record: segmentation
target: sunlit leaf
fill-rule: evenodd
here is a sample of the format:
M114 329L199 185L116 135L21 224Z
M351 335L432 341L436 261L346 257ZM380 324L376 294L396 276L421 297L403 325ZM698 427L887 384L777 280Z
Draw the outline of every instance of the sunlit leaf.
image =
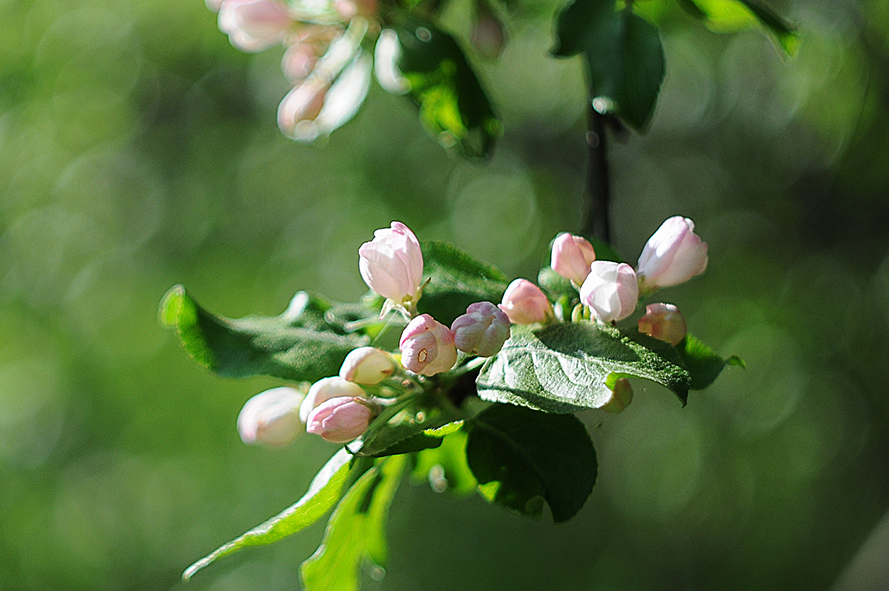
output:
M597 463L594 447L582 423L573 415L548 414L510 405L494 405L481 412L471 424L466 449L468 464L479 484L480 493L491 501L525 514L540 515L543 499L550 507L555 522L567 521L578 512L592 491L596 479Z
M467 463L465 447L467 438L466 430L462 429L451 433L444 437L440 446L436 448L424 450L416 454L416 461L412 474L412 479L416 482L428 482L432 488L438 492L448 491L457 495L464 495L475 491L477 483Z
M683 364L689 372L691 378L689 387L696 390L706 388L716 379L726 365L744 367L743 361L735 356L724 359L718 355L708 346L691 334L687 334L684 340L678 344L676 348L682 360Z
M750 28L758 24L764 27L771 35L778 46L786 55L791 56L796 54L800 42L798 33L794 27L767 7L753 0L680 0L679 4L690 13L704 19L708 28L717 32L733 32Z
M192 565L183 573L183 579L187 581L198 571L224 557L240 550L245 547L267 545L295 533L317 521L339 500L349 472L349 463L352 456L343 448L325 464L312 481L308 490L300 500L277 515L260 525L221 547Z

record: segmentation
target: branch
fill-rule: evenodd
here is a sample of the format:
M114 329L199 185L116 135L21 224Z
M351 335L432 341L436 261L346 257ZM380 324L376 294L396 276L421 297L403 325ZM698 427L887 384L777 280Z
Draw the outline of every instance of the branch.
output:
M609 203L610 199L610 183L607 156L606 116L596 111L592 105L593 92L591 88L590 99L587 106L588 129L586 140L588 147L588 160L585 193L586 210L582 229L582 233L610 243Z

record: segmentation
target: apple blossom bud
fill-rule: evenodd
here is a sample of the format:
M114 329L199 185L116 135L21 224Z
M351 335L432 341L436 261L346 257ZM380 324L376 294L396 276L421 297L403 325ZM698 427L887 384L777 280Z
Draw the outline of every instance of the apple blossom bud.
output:
M392 94L401 95L406 93L411 89L411 85L400 69L399 64L403 53L397 33L391 29L383 29L380 34L375 46L374 69L378 82L383 89Z
M591 263L596 260L594 247L583 237L561 232L555 239L552 246L551 259L551 268L563 277L570 280L576 285L581 285L589 273Z
M484 59L496 59L502 51L506 40L506 35L503 24L486 0L477 0L475 17L472 22L470 34L470 41L473 47Z
M354 349L347 355L340 369L339 375L345 380L359 384L374 385L393 374L397 367L396 362L389 353L373 347L366 346Z
M667 342L675 346L685 337L687 330L686 321L676 305L664 303L656 303L646 306L646 314L638 320L639 331L656 339Z
M642 291L651 291L681 283L703 272L706 268L708 261L707 251L709 247L694 232L694 223L688 218L674 216L666 220L648 240L638 260L637 271Z
M402 363L405 368L417 374L429 376L449 370L453 367L457 359L457 352L454 342L454 336L450 329L438 322L431 315L423 314L414 318L403 331L400 340L400 347L402 354Z
M389 228L375 230L373 241L362 244L359 250L359 268L362 278L373 291L399 304L413 301L422 284L423 258L419 243L412 231L401 222L393 221Z
M630 383L627 378L618 378L615 382L612 392L611 398L601 409L608 412L618 413L624 410L631 402L633 398L633 391Z
M582 284L580 291L580 298L582 303L591 308L598 320L605 323L620 320L632 314L638 301L639 291L636 275L631 266L625 263L618 263L610 261L594 261L591 265L589 274Z
M293 441L303 429L299 414L300 405L305 397L303 393L291 387L279 387L265 391L250 398L243 407L237 419L237 428L243 443L262 445L273 447L284 445Z
M508 316L495 305L489 302L484 301L471 304L467 309L466 314L459 316L452 324L451 329L457 349L464 352L482 357L490 357L499 352L510 333L510 322Z
M306 431L320 436L328 442L337 443L345 443L353 440L364 433L377 413L377 405L361 397L338 397L326 401L314 409L309 416L306 425Z
M218 27L229 36L231 44L245 52L257 52L268 48L283 40L295 23L289 12L287 5L277 0L226 0L219 5Z
M352 398L355 397L365 397L365 392L360 386L343 378L338 376L319 379L311 386L299 409L299 417L301 421L306 422L311 412L321 404L333 398L344 397Z
M507 316L512 324L523 325L546 322L554 317L554 312L551 304L546 296L538 286L525 279L517 279L510 283L505 292L499 307Z

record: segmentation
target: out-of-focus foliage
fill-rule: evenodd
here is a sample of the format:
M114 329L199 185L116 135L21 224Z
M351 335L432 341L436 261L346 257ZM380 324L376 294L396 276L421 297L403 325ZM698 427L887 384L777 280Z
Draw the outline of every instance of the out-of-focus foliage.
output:
M412 107L374 87L358 117L319 148L294 145L274 127L274 106L286 90L274 51L252 57L233 51L200 0L123 3L104 0L0 2L0 419L0 589L170 589L193 560L292 503L334 449L313 439L277 453L242 446L234 422L242 403L273 380L222 381L196 367L157 321L156 304L170 285L180 282L227 317L279 313L299 288L352 302L363 292L354 251L374 230L400 218L428 238L445 239L515 276L534 274L557 231L577 229L585 156L582 63L547 57L555 2L518 2L501 60L476 65L506 130L491 161L482 166L451 159L421 130ZM648 135L611 145L617 249L628 258L667 215L690 215L715 253L707 276L671 291L704 341L745 359L747 370L729 372L685 407L657 386L637 387L633 405L620 415L581 414L596 441L600 477L591 499L573 520L559 527L492 510L476 497L453 501L433 496L428 487L402 486L390 522L390 573L365 589L547 589L688 589L828 589L889 506L886 364L889 299L889 242L885 237L889 175L889 10L883 0L774 2L772 6L801 27L802 42L794 59L784 62L766 37L753 31L727 36L709 32L680 10L662 15L667 74ZM296 588L296 567L321 541L320 525L269 550L243 553L187 584L189 589ZM457 1L446 10L443 26L465 41L471 6Z

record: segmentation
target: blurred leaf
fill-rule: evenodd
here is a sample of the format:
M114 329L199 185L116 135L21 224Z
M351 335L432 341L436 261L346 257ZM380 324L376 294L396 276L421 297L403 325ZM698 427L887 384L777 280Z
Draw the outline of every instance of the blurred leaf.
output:
M685 338L676 347L684 365L690 374L690 389L700 390L707 387L716 379L726 365L745 367L743 361L735 355L725 359L718 355L708 346L691 334L687 334Z
M445 147L455 146L464 155L474 157L486 156L490 151L497 137L502 134L502 128L476 75L454 38L430 23L410 16L395 29L402 51L398 66L410 86L408 92L420 111L420 120L429 133Z
M345 449L340 449L322 468L315 477L305 495L297 502L269 520L221 547L192 565L183 574L183 580L188 581L195 573L216 561L245 547L266 545L277 541L295 533L317 521L335 504L340 497L349 472L349 463L352 457Z
M754 0L679 0L679 4L688 12L695 16L706 20L707 27L716 32L734 32L750 28L759 24L768 30L779 47L787 56L794 56L797 52L800 40L795 28L771 10Z
M360 568L365 557L383 567L387 563L388 553L384 529L390 505L406 463L406 456L392 456L379 461L377 465L363 474L343 497L330 519L321 544L315 554L300 566L300 575L307 591L357 591L360 585Z
M477 483L468 465L465 451L467 436L466 430L462 429L444 436L440 447L424 450L416 454L416 463L412 472L412 480L417 481L428 481L436 491L440 492L446 489L454 494L461 495L469 494L476 489Z
M449 325L459 316L465 313L470 304L480 301L500 302L508 283L507 278L499 269L478 261L465 252L449 244L438 242L422 242L425 269L424 274L432 279L424 286L422 296L418 303L418 312L430 314L440 322Z
M651 118L665 73L663 49L657 29L629 9L615 11L614 1L592 0L577 0L561 12L557 20L557 41L552 53L558 56L568 56L583 52L585 58L596 111L616 115L638 131L646 127Z
M514 404L548 412L567 413L586 408L600 408L610 400L611 392L608 386L618 376L640 377L660 383L674 392L684 404L687 399L690 377L688 371L683 368L675 350L667 344L653 341L643 344L615 329L583 322L553 324L537 330L526 327L516 327L500 352L485 363L477 380L478 394L484 400Z
M565 522L578 512L592 491L596 479L597 463L594 447L582 423L573 415L548 414L510 405L494 405L481 412L471 424L466 449L468 464L479 483L479 491L489 500L525 514L540 515L543 498L549 504L555 522Z
M360 307L334 304L303 292L297 294L286 311L278 317L251 316L235 320L218 316L204 309L180 286L175 286L165 296L161 304L160 316L163 323L175 329L184 348L200 364L224 377L243 377L262 374L297 381L313 381L337 373L344 358L353 349L367 344L367 337L346 332L346 323L361 318ZM368 310L364 314L374 314Z

